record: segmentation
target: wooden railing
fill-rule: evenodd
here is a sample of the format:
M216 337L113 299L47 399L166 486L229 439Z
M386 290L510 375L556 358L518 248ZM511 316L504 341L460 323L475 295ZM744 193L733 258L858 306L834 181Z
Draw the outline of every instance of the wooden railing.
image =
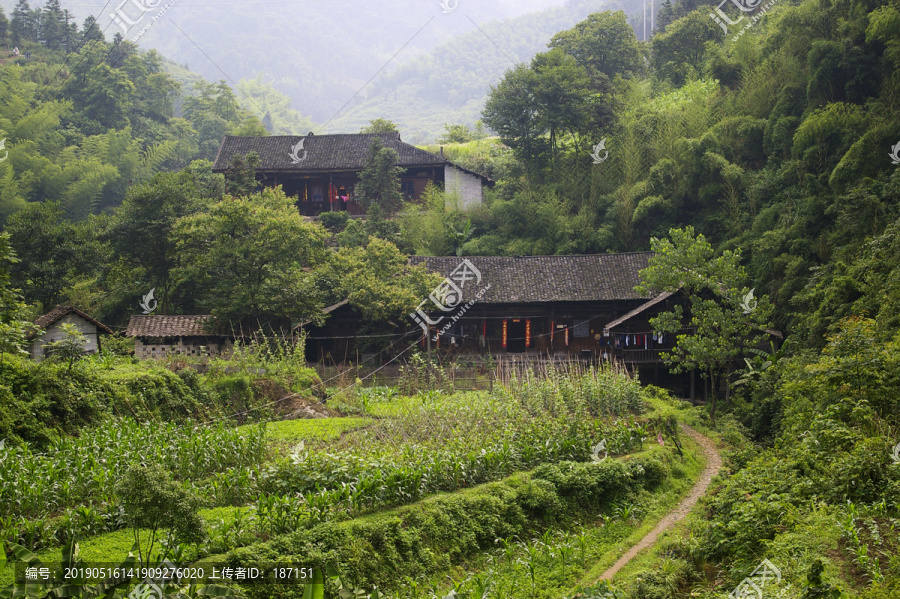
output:
M615 353L617 358L627 363L642 362L662 362L661 353L669 350L666 349L625 349Z

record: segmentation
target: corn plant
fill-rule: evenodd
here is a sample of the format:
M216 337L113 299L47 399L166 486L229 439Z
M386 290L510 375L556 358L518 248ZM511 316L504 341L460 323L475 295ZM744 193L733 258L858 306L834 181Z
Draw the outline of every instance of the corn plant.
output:
M62 518L59 530L46 531L45 515L71 508L91 507L97 512L80 512L88 532L101 532L100 519L107 531L121 526L122 515L113 489L118 478L130 465L136 463L157 464L187 484L230 469L251 469L266 456L265 430L261 427L240 431L220 425L190 429L168 424L155 424L151 427L129 420L107 422L99 427L84 431L79 438L55 438L47 454L35 454L25 447L0 447L0 504L5 506L7 514L0 524L1 540L20 541L33 548L44 546L54 537L68 538L66 530L72 530L77 520ZM10 516L18 518L14 526ZM231 488L232 495L239 494Z

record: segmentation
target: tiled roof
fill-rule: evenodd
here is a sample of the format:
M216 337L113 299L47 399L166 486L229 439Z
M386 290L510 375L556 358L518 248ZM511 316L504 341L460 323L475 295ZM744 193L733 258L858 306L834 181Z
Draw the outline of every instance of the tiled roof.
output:
M657 296L634 309L619 318L604 326L604 333L606 333L641 313L674 295L672 292L662 292Z
M653 252L634 252L632 253L560 256L485 257L411 257L411 264L425 264L428 269L447 277L466 259L481 273L482 281L477 284L472 280L463 287L463 301L475 300L475 294L490 283L490 288L478 302L487 304L608 301L648 299L633 289L640 283L639 271L647 267Z
M451 163L445 158L425 151L401 141L399 133L379 133L375 134L347 134L292 136L243 137L226 136L222 142L212 170L219 172L227 170L236 156L245 156L251 152L256 152L260 159L259 171L303 172L312 171L361 170L366 167L370 147L377 138L384 147L393 148L399 155L398 165L405 168L421 166L441 166ZM291 156L293 147L303 139L303 150L296 152L298 156L306 158L295 164Z
M125 332L126 336L137 337L166 337L189 336L218 336L214 333L208 332L204 326L210 317L206 315L132 315Z
M95 325L101 332L110 334L114 331L82 311L72 306L56 306L54 309L35 320L33 325L40 329L45 329L70 313L74 313Z

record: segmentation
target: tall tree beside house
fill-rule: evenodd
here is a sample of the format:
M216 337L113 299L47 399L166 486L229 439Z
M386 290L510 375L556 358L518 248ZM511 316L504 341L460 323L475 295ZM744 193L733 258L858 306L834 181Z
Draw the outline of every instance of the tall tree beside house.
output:
M651 247L655 255L650 259L648 268L640 272L642 284L636 289L646 294L662 292L682 292L688 297L690 322L686 325L696 330L692 333L683 333L685 313L680 304L650 320L653 329L678 336L674 349L661 355L675 373L699 369L711 384L710 415L714 422L719 387L724 377L727 402L730 397L729 377L736 359L764 341L773 309L766 296L757 298L746 286L747 273L740 263L740 252L725 251L719 257L703 235L695 235L692 227L670 230L670 239L651 239Z
M543 134L545 132L537 108L537 102L534 91L536 75L526 64L519 64L512 70L507 72L501 81L493 87L485 103L483 118L485 124L498 133L503 143L511 148L518 159L531 167L540 167L549 145Z
M441 277L426 270L423 265L410 266L408 257L389 241L371 236L367 243L360 247L341 248L339 252L329 254L328 264L319 271L319 286L334 298L347 298L350 304L360 311L366 321L377 324L402 321L440 281Z
M366 169L360 173L356 191L361 200L363 206L368 207L377 203L388 216L393 215L402 207L403 201L400 182L400 178L405 169L397 165L399 158L398 153L392 148L383 147L379 139L375 139L370 147Z
M247 195L256 191L258 184L256 180L256 169L260 163L260 158L256 152L251 152L245 156L235 156L231 164L225 174L225 189L226 193L237 196L242 195Z
M199 81L194 84L195 94L185 99L183 107L183 115L192 125L198 138L199 158L214 160L224 135L253 136L269 135L259 118L242 108L231 88L223 79L216 83Z
M161 314L168 313L173 309L173 284L171 272L176 265L176 245L171 233L178 220L196 213L213 203L208 199L201 199L193 176L187 169L177 174L165 173L155 176L150 182L130 187L125 200L115 211L106 237L128 274L126 281L121 281L113 287L124 289L134 298L155 288Z
M188 288L196 298L199 308L210 313L217 321L237 326L244 321L249 326L276 324L313 318L320 314L323 303L315 287L311 270L324 262L327 254L325 243L326 232L321 226L307 222L299 213L293 200L280 189L268 188L257 194L223 199L202 212L177 220L170 241L174 243L177 268L172 272L180 288Z
M80 270L86 260L91 260L90 244L83 238L84 227L66 219L61 205L56 202L31 202L9 218L6 229L10 236L10 241L20 260L12 266L13 283L21 288L26 301L40 306L42 310L47 311L60 302L65 291L71 284L76 272Z

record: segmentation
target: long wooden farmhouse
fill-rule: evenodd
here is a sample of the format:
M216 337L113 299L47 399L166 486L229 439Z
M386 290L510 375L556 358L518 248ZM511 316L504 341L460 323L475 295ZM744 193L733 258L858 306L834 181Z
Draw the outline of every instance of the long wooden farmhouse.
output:
M424 303L435 345L450 346L462 352L488 351L494 355L511 354L556 355L572 354L611 358L617 357L631 363L659 361L659 353L672 345L672 340L654 334L648 322L658 311L668 308L675 299L669 294L640 295L634 288L640 283L639 271L648 266L650 252L597 255L506 257L413 257L412 263L424 263L428 269L453 281L464 259L477 274L470 274L466 285L455 285L462 293L460 305L472 304L460 317L450 322L455 314L429 300ZM478 274L481 278L481 283L473 284Z
M243 157L255 151L261 162L257 168L257 179L262 186L282 186L287 196L296 197L301 214L313 216L330 211L347 211L353 214L362 214L366 211L358 204L355 190L359 174L366 168L370 148L377 139L385 147L393 148L399 155L398 166L406 169L401 178L401 190L408 200L419 200L429 181L441 185L448 194L448 199L454 199L462 209L482 203L484 186L493 184L489 178L453 163L441 156L427 152L402 141L397 133L315 135L311 133L306 136L238 137L228 136L223 139L213 168L214 172L225 173L236 157Z
M686 394L692 377L669 377L659 354L674 346L675 337L654 332L648 321L660 312L671 308L681 298L670 293L643 295L634 290L640 282L639 272L647 267L651 252L594 255L503 257L413 257L410 261L445 277L444 284L427 298L409 318L404 333L419 337L423 350L460 354L489 354L501 360L504 356L560 357L573 356L622 362L641 371L652 383L664 375L668 384L683 385ZM310 330L309 359L353 360L363 354L364 334L357 341L353 337L364 323L348 304L334 310L323 328Z

